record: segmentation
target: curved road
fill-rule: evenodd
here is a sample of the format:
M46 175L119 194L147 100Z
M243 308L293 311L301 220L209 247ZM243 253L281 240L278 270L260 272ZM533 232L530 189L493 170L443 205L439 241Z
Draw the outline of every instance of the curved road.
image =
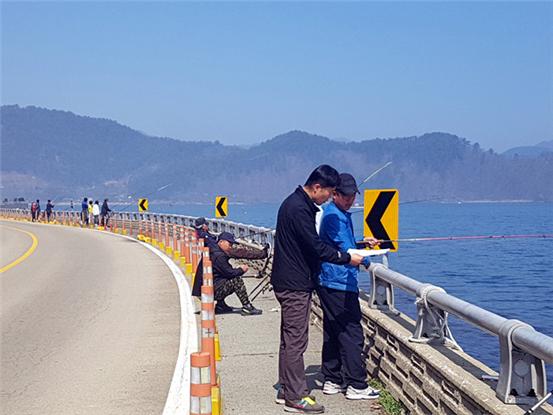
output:
M31 248L32 238L21 230L33 233L39 242L36 250L21 262L0 274L1 372L0 412L4 415L41 414L162 414L178 355L180 326L179 292L173 276L163 261L138 243L109 234L68 227L0 221L0 270Z

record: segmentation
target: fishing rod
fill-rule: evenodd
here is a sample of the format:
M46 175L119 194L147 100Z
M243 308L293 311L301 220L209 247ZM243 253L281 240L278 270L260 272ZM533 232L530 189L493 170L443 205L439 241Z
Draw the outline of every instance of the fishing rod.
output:
M167 188L173 184L171 183L169 183L147 194L145 198L147 198L154 194L155 194ZM129 209L129 208L133 206L133 204L129 203L127 206L122 209L116 211L113 213L122 213ZM130 195L129 198L131 198Z
M553 394L553 390L552 390L547 394L533 406L527 411L523 414L525 415L529 415L532 414L538 409L542 406L551 398Z
M466 240L473 240L496 239L526 239L533 238L546 239L553 238L553 234L523 234L519 235L489 235L459 236L437 237L408 238L393 239L385 240L378 240L378 243L393 242L416 242L439 241ZM357 243L362 244L367 244L370 242L364 241L357 241Z
M369 180L381 171L385 169L387 167L393 163L390 161L378 169L376 170L363 180L359 186L360 187L362 186Z
M444 198L439 197L435 197L433 198L416 200L410 201L400 202L399 205L428 202L430 201L443 200ZM359 208L361 208L364 206L352 206L357 208L360 210L356 210L349 213L354 214L360 213L365 211L364 210Z

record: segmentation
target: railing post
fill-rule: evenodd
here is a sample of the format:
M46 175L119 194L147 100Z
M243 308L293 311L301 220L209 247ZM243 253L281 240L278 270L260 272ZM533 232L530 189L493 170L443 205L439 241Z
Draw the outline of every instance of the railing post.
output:
M524 352L513 345L512 338L514 331L521 327L534 329L527 324L518 320L506 320L499 330L500 356L500 369L497 387L496 388L496 394L504 403L517 404L533 404L537 398L543 397L547 392L546 375L544 361L528 353Z
M369 301L369 307L385 311L389 311L395 314L399 314L395 307L394 292L393 285L382 279L377 276L377 268L375 268L370 272L372 285ZM387 265L382 264L381 266L388 268Z

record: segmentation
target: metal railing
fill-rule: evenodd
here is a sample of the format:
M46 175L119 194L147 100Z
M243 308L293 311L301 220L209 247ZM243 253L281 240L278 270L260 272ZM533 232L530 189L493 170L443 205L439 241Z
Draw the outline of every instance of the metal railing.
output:
M497 381L496 394L504 403L528 403L547 394L547 382L545 363L553 363L553 338L536 331L530 325L518 320L508 319L446 293L443 288L420 282L387 267L387 257L383 256L383 263L372 263L369 268L372 284L371 293L363 294L370 307L397 314L394 302L394 287L416 296L417 312L417 320L410 341L421 343L437 341L453 347L458 347L448 326L448 314L452 314L482 330L499 338L500 360L500 369ZM274 246L275 233L272 229L217 219L208 219L209 229L216 233L227 231L246 241L261 244L269 243ZM137 225L138 221L181 225L193 228L196 217L170 214L127 212L113 212L110 220L127 222ZM79 221L80 211L54 211L52 218L58 221L66 220ZM0 214L19 217L30 217L30 211L26 209L0 209Z
M410 341L422 343L436 340L458 348L448 325L448 314L454 315L480 329L499 338L500 354L500 369L497 381L496 394L505 403L528 403L547 394L547 380L544 362L553 363L553 338L536 331L530 325L518 320L508 319L446 293L444 289L430 284L422 283L402 274L389 269L385 264L372 263L369 268L372 284L372 288L368 301L370 307L396 313L394 302L394 287L416 296L417 312L417 321Z

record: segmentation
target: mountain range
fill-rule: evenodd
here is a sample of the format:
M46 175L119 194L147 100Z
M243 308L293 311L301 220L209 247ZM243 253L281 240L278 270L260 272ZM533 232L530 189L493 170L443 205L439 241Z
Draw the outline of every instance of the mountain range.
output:
M402 200L522 200L553 201L553 140L540 143L537 150L510 150L502 154L482 149L478 144L448 133L434 132L418 136L383 139L379 138L355 142L339 141L301 131L291 131L247 148L206 141L185 141L162 137L152 137L111 120L77 115L73 113L30 106L5 105L1 107L1 161L2 197L48 198L77 200L85 195L100 199L105 196L120 200L147 196L153 199L177 201L212 202L216 195L227 195L231 202L278 202L305 180L310 171L319 164L327 163L342 171L350 172L360 181L387 162L393 162L367 183L369 188L399 188ZM156 194L156 190L169 182L171 186Z

